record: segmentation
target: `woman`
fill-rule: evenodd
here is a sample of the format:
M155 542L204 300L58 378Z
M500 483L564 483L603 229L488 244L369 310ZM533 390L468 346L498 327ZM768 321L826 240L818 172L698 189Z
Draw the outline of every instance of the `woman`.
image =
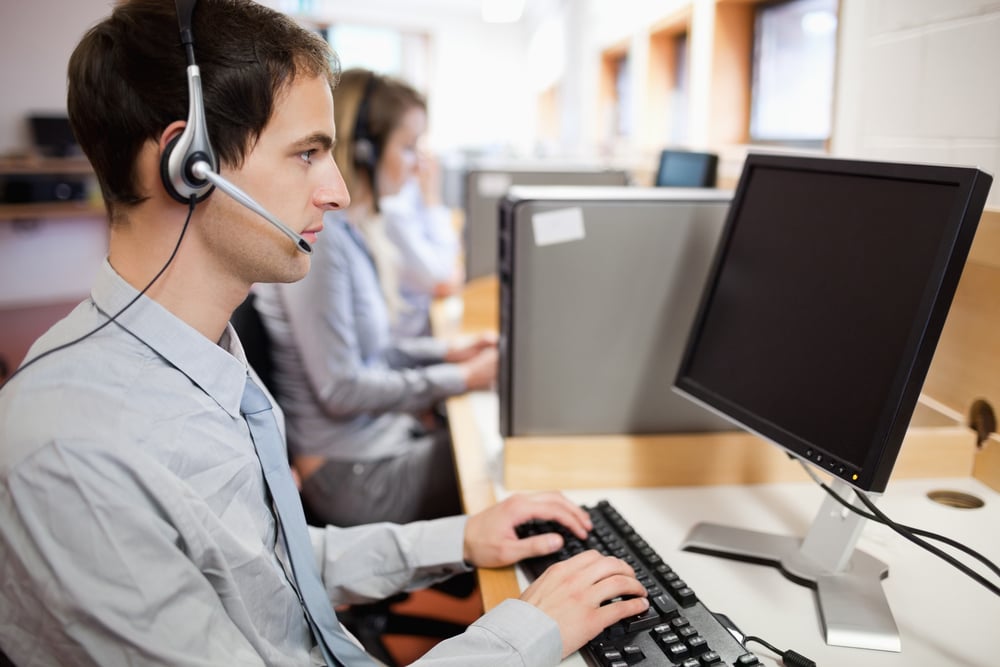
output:
M272 341L274 389L286 415L290 456L302 482L302 500L315 521L347 526L383 520L402 522L448 515L460 510L447 427L434 414L434 407L444 398L470 390L490 387L496 375L496 337L480 337L457 345L429 337L395 338L392 334L393 317L402 307L398 286L398 253L386 236L379 204L380 198L398 194L417 169L415 146L425 124L425 106L419 94L404 83L362 70L344 71L333 97L338 138L334 155L351 192L350 207L327 214L307 278L297 283L258 285L256 303Z

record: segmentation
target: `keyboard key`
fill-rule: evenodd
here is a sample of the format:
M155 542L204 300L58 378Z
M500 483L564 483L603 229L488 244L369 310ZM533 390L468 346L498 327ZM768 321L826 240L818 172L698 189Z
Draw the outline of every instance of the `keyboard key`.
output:
M707 651L709 648L707 640L699 634L695 634L695 635L687 639L687 645L692 655L699 655Z
M690 625L690 621L686 617L682 616L678 616L670 621L670 627L676 630L684 627Z
M680 643L680 637L676 634L670 631L657 633L654 627L654 638L664 647L675 644Z
M656 608L659 613L665 618L670 618L679 613L679 608L676 602L671 598L661 593L650 598L651 605Z
M613 662L617 660L622 660L623 656L621 652L616 649L609 649L604 651L601 655L602 658L605 663L609 663Z
M651 606L642 613L624 620L627 632L634 632L652 627L658 624L662 620L660 615L655 608Z
M689 653L688 647L684 644L679 642L671 644L666 647L666 654L675 662L679 662L685 658L688 657Z
M677 590L673 593L678 602L684 607L692 607L698 600L698 599L693 590L689 587L684 587Z
M634 664L639 662L645 659L645 655L639 647L635 645L627 645L622 648L622 653L627 663Z
M710 650L700 655L699 660L701 667L710 667L716 665L722 664L722 660L719 654L714 651Z

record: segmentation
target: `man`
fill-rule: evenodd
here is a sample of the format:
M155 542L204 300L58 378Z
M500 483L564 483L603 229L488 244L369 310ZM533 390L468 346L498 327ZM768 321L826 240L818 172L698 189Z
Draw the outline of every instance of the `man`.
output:
M517 495L478 515L411 524L315 529L288 520L277 491L290 472L265 468L251 409L242 407L255 383L228 319L254 282L297 280L309 269L309 258L270 223L217 190L196 206L173 199L161 174L161 158L189 122L184 52L178 42L176 11L169 0L134 0L118 4L110 17L86 34L70 60L68 106L74 131L95 169L110 216L110 252L88 299L40 339L0 395L0 647L17 665L163 665L360 664L324 637L344 634L306 601L309 577L294 563L303 541L331 604L361 602L429 584L468 568L500 566L557 549L562 539L551 534L518 541L514 527L531 518L555 519L582 536L589 526L586 516L560 494ZM203 80L208 129L224 178L249 193L308 243L316 242L324 211L345 207L350 199L331 156L334 128L329 55L322 42L279 15L245 0L201 0L194 13L195 51ZM645 592L625 563L588 552L553 568L522 593L492 610L461 635L441 643L419 662L428 665L552 665L610 624L646 609Z

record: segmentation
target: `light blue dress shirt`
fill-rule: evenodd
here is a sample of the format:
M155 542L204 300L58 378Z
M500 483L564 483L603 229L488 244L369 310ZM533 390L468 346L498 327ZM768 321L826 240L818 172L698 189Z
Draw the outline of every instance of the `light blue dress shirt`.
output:
M460 243L452 223L450 210L444 206L428 206L424 203L418 181L414 179L408 182L398 194L380 199L379 208L383 218L387 235L399 251L399 287L404 306L393 325L395 337L404 338L426 335L429 330L429 313L436 285L453 280L458 263Z
M230 327L217 345L152 301L142 297L112 325L28 368L0 392L0 647L18 665L311 665L320 660L294 590L246 423L238 411L247 372L240 343ZM429 584L465 567L461 560L464 517L400 526L385 524L345 529L309 529L326 588L334 604L362 601ZM495 608L460 636L441 643L417 663L423 665L552 665L558 663L560 642L556 623L531 605L513 599ZM33 345L29 358L96 328L137 294L105 262L90 297Z

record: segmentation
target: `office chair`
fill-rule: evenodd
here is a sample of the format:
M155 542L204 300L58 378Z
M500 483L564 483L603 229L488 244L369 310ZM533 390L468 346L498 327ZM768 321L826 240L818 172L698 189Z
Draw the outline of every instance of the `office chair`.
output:
M359 640L368 652L389 667L397 667L398 663L394 658L383 640L385 634L420 636L438 639L445 639L461 633L466 629L465 625L433 618L413 616L394 612L392 606L409 598L409 594L402 593L378 602L350 606L337 611L337 615L346 628ZM273 364L270 354L270 339L263 323L253 304L255 296L252 292L234 312L230 320L241 341L248 361L272 395L278 397L273 380ZM436 589L458 598L467 598L475 589L475 581L471 574L458 576L435 586ZM306 508L306 520L313 525L319 525L310 516Z

